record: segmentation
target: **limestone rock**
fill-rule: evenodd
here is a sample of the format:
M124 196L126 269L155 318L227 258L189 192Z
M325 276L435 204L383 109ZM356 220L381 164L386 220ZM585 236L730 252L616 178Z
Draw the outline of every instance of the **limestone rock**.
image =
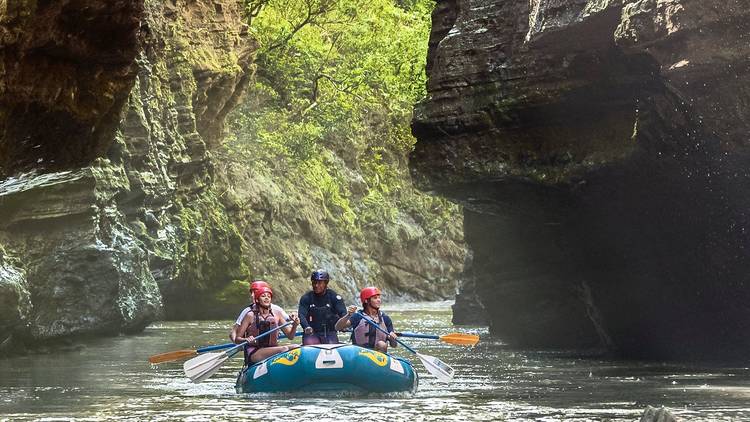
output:
M445 300L454 297L456 283L460 280L464 254L463 239L459 222L439 226L434 233L426 233L427 224L419 219L419 213L410 213L406 207L398 208L395 222L381 227L365 227L359 236L341 231L330 219L318 200L311 200L318 187L305 185L296 180L290 180L283 171L256 167L231 166L224 177L232 182L226 196L235 206L229 210L248 243L245 258L252 267L254 276L265 279L274 287L274 300L285 306L295 308L302 293L310 290L309 273L316 268L325 268L331 275L330 287L342 295L347 303L358 304L359 289L367 285L376 285L382 288L386 302L400 300ZM407 181L403 181L403 189L411 189Z
M0 298L16 316L0 333L14 332L18 337L35 340L56 337L138 331L155 319L190 304L196 318L205 307L217 307L216 288L247 277L248 270L241 259L242 241L234 226L226 223L226 213L213 184L210 148L221 140L224 116L238 103L247 84L255 45L242 20L238 1L115 1L65 0L57 2L2 2L0 26L0 176L0 240L25 276L4 277Z
M648 406L641 417L640 422L678 422L679 420L667 409L663 407L657 408L651 407L653 406Z
M15 266L12 261L7 255L4 249L0 245L0 353L4 352L6 341L9 343L14 333L22 332L28 328L30 311L30 302L29 297L28 284L23 270Z
M40 1L0 1L0 243L13 259L0 262L0 344L10 337L16 345L50 339L137 331L156 318L229 318L246 303L249 277L267 277L277 290L276 301L288 306L297 303L300 292L309 289L308 274L313 267L328 266L335 280L332 284L352 301L355 292L367 279L379 282L393 298L439 299L451 297L464 254L458 224L443 228L444 237L436 242L427 241L423 227L407 212L402 212L394 226L372 231L368 238L353 242L335 237L301 191L282 192L274 179L246 170L226 176L216 147L223 141L225 116L240 103L251 79L256 44L242 18L242 3L234 0ZM246 185L243 194L230 198L234 184Z
M418 142L411 157L412 174L421 187L447 196L466 206L465 236L473 251L474 296L489 313L491 331L513 345L574 348L604 347L622 355L642 357L714 359L744 356L750 349L746 332L750 315L747 268L750 259L745 247L750 240L748 150L747 134L750 130L749 2L736 0L719 4L694 0L590 1L582 0L442 0L435 7L428 63L428 97L416 107L412 127ZM689 347L673 347L689 339Z

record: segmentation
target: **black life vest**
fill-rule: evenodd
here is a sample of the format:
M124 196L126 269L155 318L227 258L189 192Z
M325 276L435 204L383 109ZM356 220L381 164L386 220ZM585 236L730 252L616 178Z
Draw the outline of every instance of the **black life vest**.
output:
M318 297L313 293L311 293L311 302L308 306L307 321L316 333L326 334L330 332L335 332L335 324L339 318L336 312L334 299L337 299L336 294L328 289L322 297Z

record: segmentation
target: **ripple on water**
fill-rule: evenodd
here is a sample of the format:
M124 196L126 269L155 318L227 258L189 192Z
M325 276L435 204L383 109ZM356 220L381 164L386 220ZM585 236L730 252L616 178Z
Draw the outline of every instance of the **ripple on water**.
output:
M45 356L21 357L0 361L0 419L21 420L171 421L236 420L268 420L363 421L375 419L401 421L496 421L560 421L637 420L646 405L665 405L687 420L750 420L750 376L748 368L701 368L668 364L608 361L582 357L569 353L511 350L502 341L488 337L486 328L451 326L450 302L396 305L388 310L398 330L442 335L457 331L479 333L482 339L478 346L471 348L455 346L433 340L408 338L403 340L422 353L437 357L454 367L456 374L453 384L447 385L428 375L416 357L399 347L392 353L411 360L420 374L420 388L416 394L374 395L352 394L237 394L234 389L235 376L241 365L240 358L227 362L217 374L204 383L194 384L184 377L181 362L151 366L147 361L148 356L163 352L226 342L230 321L161 322L150 326L141 334L93 341L80 350Z

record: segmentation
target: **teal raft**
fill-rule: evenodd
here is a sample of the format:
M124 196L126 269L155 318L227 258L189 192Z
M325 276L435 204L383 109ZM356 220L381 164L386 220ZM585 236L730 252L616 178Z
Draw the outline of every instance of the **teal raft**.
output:
M340 391L361 393L416 392L418 384L418 375L409 361L355 345L345 344L324 344L304 346L285 353L274 355L241 371L236 382L236 390L243 393L258 392L318 391Z

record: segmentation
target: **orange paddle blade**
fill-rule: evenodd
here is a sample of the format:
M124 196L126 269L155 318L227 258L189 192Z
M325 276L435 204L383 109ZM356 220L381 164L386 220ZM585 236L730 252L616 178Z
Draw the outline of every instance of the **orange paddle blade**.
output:
M440 335L440 340L450 344L461 345L473 346L477 344L480 339L478 335L459 333L453 333L441 336Z
M181 350L163 353L152 356L148 359L150 363L155 364L173 361L185 358L192 356L197 355L196 350L186 350Z

